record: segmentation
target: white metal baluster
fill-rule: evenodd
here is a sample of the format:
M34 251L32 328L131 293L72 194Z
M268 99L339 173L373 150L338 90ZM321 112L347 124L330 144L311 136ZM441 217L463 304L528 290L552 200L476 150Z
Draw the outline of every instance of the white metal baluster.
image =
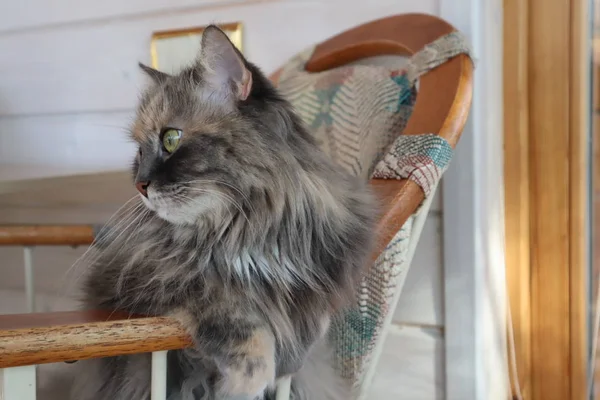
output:
M24 263L25 285L27 301L28 311L29 313L35 312L35 293L34 282L33 259L33 247L25 246L24 249Z
M152 352L151 383L151 400L166 400L167 388L167 351Z
M281 378L278 382L276 388L276 400L289 400L291 395L291 377L287 376L289 377Z
M36 400L36 369L34 365L30 366L26 366L1 369L3 396L0 396L5 400Z

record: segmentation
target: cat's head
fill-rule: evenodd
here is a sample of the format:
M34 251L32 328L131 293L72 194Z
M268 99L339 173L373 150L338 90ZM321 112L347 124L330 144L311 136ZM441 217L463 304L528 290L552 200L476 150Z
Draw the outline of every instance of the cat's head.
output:
M279 139L260 126L282 125L275 120L282 117L281 112L273 112L271 105L279 100L276 92L261 72L246 60L219 28L210 25L203 33L200 53L195 64L172 76L140 64L151 82L141 99L131 134L140 147L132 168L135 184L146 205L167 221L178 224L194 224L203 214L222 212L226 209L239 208L242 199L258 186L267 184L267 175L275 170L277 153L274 149Z

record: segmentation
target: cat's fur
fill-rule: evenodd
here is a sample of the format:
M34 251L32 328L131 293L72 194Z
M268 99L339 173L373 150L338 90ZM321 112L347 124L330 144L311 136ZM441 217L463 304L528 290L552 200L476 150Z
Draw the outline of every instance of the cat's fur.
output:
M99 236L90 256L85 286L85 305L89 307L124 310L131 313L172 316L181 321L196 342L193 349L169 352L169 399L244 400L271 398L276 379L293 374L293 398L304 400L350 400L349 384L337 377L332 367L329 348L324 336L333 315L354 298L356 284L370 255L375 205L366 183L348 175L319 149L303 124L257 67L246 61L217 27L210 26L203 35L201 53L196 64L173 77L142 66L153 82L142 97L131 135L141 148L132 170L136 181L150 181L147 198L140 196L145 205L133 205L109 231ZM81 361L72 400L149 400L149 354ZM160 133L166 126L183 130L180 146L169 155L161 145Z

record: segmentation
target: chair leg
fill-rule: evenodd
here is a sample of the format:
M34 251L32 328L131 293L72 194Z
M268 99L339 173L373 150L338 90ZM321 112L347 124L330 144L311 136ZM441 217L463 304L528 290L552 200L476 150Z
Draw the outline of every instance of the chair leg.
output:
M291 377L286 377L280 379L277 384L276 391L276 400L289 400L291 395Z
M0 387L0 398L7 400L36 400L36 368L35 364L30 366L26 366L1 369L0 372L2 379L2 387Z
M152 353L151 380L151 400L165 400L167 392L167 351L158 351Z
M34 282L33 259L33 248L29 246L24 246L24 267L25 283L25 287L27 302L28 312L32 313L35 312L35 291Z

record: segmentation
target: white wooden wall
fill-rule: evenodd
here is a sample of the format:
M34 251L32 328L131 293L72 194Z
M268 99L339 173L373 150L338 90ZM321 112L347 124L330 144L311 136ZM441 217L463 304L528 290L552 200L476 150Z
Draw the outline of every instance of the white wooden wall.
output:
M126 168L134 150L123 132L130 118L143 79L137 68L137 61L149 62L150 37L153 31L203 25L208 23L242 21L244 25L244 49L247 56L268 72L273 71L288 58L308 45L362 22L391 14L409 12L439 13L439 0L378 0L374 1L348 0L131 0L124 2L113 0L29 0L25 2L0 2L0 180L68 174L74 171L102 171ZM387 342L380 371L375 381L372 399L431 400L444 398L444 331L441 232L442 210L438 195L426 225L395 316L395 326ZM35 220L39 222L85 222L105 220L117 208L118 198L91 199L85 204L57 204L43 207L39 205L53 199L41 192L26 203L0 195L0 223ZM36 284L43 297L37 304L50 308L70 308L73 304L51 300L67 269L84 249L60 248L36 248ZM22 286L22 251L18 248L0 248L0 312L18 312Z

